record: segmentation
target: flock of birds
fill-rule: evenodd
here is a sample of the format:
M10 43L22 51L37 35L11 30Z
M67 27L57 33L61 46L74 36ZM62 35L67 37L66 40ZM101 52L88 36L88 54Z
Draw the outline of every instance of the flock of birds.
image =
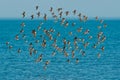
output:
M101 31L102 28L106 28L107 26L102 19L100 21L97 16L96 18L95 16L95 21L101 23L99 24L103 24L103 26L97 26L97 27L99 31L96 36L97 42L96 41L93 45L88 41L93 39L93 37L94 36L90 35L90 31L89 29L83 30L83 28L82 26L78 28L74 33L71 31L68 33L68 37L69 36L71 36L72 40L71 40L66 37L62 37L64 38L60 37L64 35L64 33L61 33L55 29L51 27L50 26L47 30L45 27L41 26L46 23L48 19L48 17L46 13L42 16L39 10L39 6L36 6L35 8L37 12L37 14L33 15L33 14L30 16L31 20L34 20L35 16L36 16L43 19L43 22L39 22L41 23L36 27L36 29L31 30L31 32L30 33L34 41L29 42L28 40L27 42L27 36L29 36L30 35L26 35L24 29L26 27L26 23L24 22L23 22L20 24L21 28L18 34L16 34L15 39L17 41L21 40L20 39L19 35L20 37L22 34L22 38L27 44L28 42L28 52L30 56L33 56L33 54L38 54L38 52L36 48L35 50L35 45L32 44L40 44L40 47L44 49L47 47L54 49L50 55L53 57L58 53L62 53L60 54L65 56L63 57L66 57L66 62L69 63L70 63L72 59L75 59L75 63L79 63L79 59L77 55L76 57L76 54L81 54L83 56L87 55L85 49L89 46L92 48L101 50L101 52L104 51L105 47L106 46L101 46L98 48L96 48L106 40L106 35L105 37L104 32ZM61 25L55 27L57 27L63 26L64 29L69 28L71 27L68 26L73 26L73 27L70 28L77 27L75 22L69 22L66 17L70 15L70 11L65 11L64 13L62 8L58 8L57 10L57 14L55 14L54 10L51 6L49 12L50 12L54 21L54 24L58 23L57 22ZM77 10L73 10L71 13L72 15L77 16L78 20L79 18L80 23L86 23L86 22L88 19L89 18L85 15L80 14L82 13L77 13ZM42 62L43 59L45 55L44 51L43 53L39 54L38 58L34 61L37 62ZM49 65L51 61L50 60L46 60L45 62L44 60L44 67L42 68L46 69L48 65ZM9 50L10 48L10 50L15 47L11 45L9 41L7 41L6 44ZM76 33L81 35L84 36L82 37L87 36L87 40L83 38L80 38L80 36L76 36L73 34L76 32ZM27 12L23 11L22 16L22 18L24 18L26 17L26 13ZM22 53L22 49L20 48L18 48L17 51L18 54ZM101 54L99 51L97 54L97 58L100 58ZM44 35L38 33L41 31ZM78 46L82 45L82 48ZM58 45L58 40L60 42ZM70 56L72 58L67 58ZM35 38L38 37L39 37L39 39ZM62 38L61 41L59 38ZM49 43L52 43L50 46ZM60 43L61 45L60 47L59 45ZM65 16L65 17L63 16L64 14ZM90 44L92 45L91 47ZM53 36L54 35L56 36Z

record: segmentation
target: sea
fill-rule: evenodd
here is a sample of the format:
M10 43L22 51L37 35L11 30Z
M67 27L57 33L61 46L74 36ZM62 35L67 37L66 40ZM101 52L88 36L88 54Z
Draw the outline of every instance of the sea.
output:
M5 20L0 20L0 80L120 80L120 20L118 19L105 19L103 23L107 24L107 26L108 27L104 28L102 23L101 25L98 21L93 20L89 20L85 22L81 22L78 20L68 20L69 24L69 25L65 27L65 26L60 23L60 21L49 20L45 21L41 20L19 20L17 19L13 20L7 19ZM55 38L57 39L57 45L61 47L62 49L63 45L62 39L70 40L72 44L75 36L79 38L84 39L87 43L87 41L91 44L86 48L84 48L80 42L79 47L85 51L85 56L82 56L76 49L75 54L75 58L72 58L71 55L72 48L68 49L66 49L66 52L70 55L66 58L62 52L56 52L55 56L52 56L52 52L56 50L52 48L52 43L53 43L42 30L46 29L50 29L50 28L54 29L54 32L50 34ZM102 31L106 37L106 39L104 43L99 44L96 49L93 49L92 45L97 41L97 33L101 31ZM36 55L34 53L30 56L28 47L30 43L33 43L34 47L37 51ZM82 32L80 34L76 31L79 27L83 27L83 31L84 31L89 28L90 32L87 36L86 34L85 36ZM45 48L41 47L42 39L40 38L41 34L46 40L46 46ZM41 62L36 62L35 60L40 56L38 55L43 54L43 58ZM46 71L43 67L48 59L51 63L47 66ZM20 33L21 28L22 30L21 23L23 22L25 23L24 32ZM32 32L34 28L37 32L37 37L35 38L33 37ZM14 48L11 49L10 50L6 44L7 40L13 47ZM102 46L106 47L104 51L101 51L100 48ZM15 36L18 34L19 36L19 40L15 40ZM88 35L94 36L91 40L88 39ZM40 24L41 28L38 32L37 28ZM97 58L97 53L101 54L100 58ZM16 52L19 48L21 49L21 53ZM61 37L57 37L57 32L59 32ZM80 63L76 63L76 58L78 58ZM22 37L24 33L26 36L25 40ZM101 26L102 28L99 30L96 26ZM35 39L40 41L39 43L35 43ZM76 23L73 27L71 24L72 22ZM69 31L73 33L73 35L69 35ZM71 63L69 63L65 60L69 59ZM70 46L74 47L74 44Z

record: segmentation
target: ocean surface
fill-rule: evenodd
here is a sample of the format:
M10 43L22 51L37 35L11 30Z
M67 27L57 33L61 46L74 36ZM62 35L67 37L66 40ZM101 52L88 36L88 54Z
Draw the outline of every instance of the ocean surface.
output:
M46 48L42 48L40 44L41 43L37 43L33 42L37 39L41 42L40 35L45 35L43 32L39 31L37 32L37 36L35 39L31 34L31 30L36 29L42 20L32 20L34 21L28 20L0 20L0 80L120 80L120 20L104 20L104 21L108 26L102 30L104 33L106 37L106 41L102 44L100 45L105 46L105 48L104 52L100 51L98 47L98 50L91 47L92 45L87 48L85 50L86 53L84 57L80 55L77 51L75 52L76 56L80 61L77 65L76 61L70 57L64 57L63 53L58 52L53 58L51 55L52 51L55 49L51 48L52 41L51 41L46 37L45 37L47 41L47 46ZM62 47L62 42L61 42L63 38L69 39L72 42L74 36L82 37L83 38L84 38L86 42L88 40L87 36L83 36L83 34L79 34L75 31L78 27L83 26L83 30L90 29L90 35L94 36L93 37L93 40L89 41L91 45L96 41L96 39L95 35L99 32L97 28L98 24L99 26L100 24L94 20L90 20L85 23L81 23L77 20L69 20L69 23L74 22L77 24L74 27L70 26L66 28L63 26L58 22L55 23L53 20L49 20L43 23L42 29L46 28L47 29L51 28L52 26L54 30L55 28L55 33L60 32L61 36L61 37L57 38L58 40L57 44ZM24 29L24 33L26 34L26 43L22 38L22 36L19 36L19 40L17 42L15 39L16 34L18 34L21 29L20 23L24 21L26 25ZM39 52L35 54L32 54L32 56L29 55L28 46L30 42L34 43L34 48ZM44 54L42 62L35 62L35 61L38 57L40 54ZM45 71L43 68L46 60L50 60L50 63ZM6 43L8 40L13 47L10 51L6 45ZM72 37L68 35L69 30L70 32L71 30L74 34ZM97 56L97 53L100 52L101 56L98 60ZM21 48L22 52L21 53L17 53L18 48ZM69 64L65 61L69 58L71 62ZM66 52L70 53L72 49L71 49ZM56 35L57 34L53 34L54 39Z

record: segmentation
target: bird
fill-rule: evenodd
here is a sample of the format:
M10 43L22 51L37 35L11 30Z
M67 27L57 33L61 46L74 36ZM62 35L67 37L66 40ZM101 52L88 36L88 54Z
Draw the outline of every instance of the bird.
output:
M41 26L38 26L37 28L38 32L41 28Z
M7 41L6 44L7 46L11 43Z
M52 53L52 56L55 56L56 52L54 50Z
M64 26L67 27L68 27L69 23L67 22L69 21L65 22Z
M36 31L35 28L33 31L32 29L32 33L35 38L37 33Z
M84 35L89 34L90 30L88 28L84 33Z
M67 11L65 13L67 17L69 15L69 11Z
M76 63L79 63L79 59L77 57L76 59Z
M21 53L21 49L19 48L17 52L20 53Z
M23 27L20 31L20 33L23 33L24 31Z
M33 53L36 54L37 52L36 48L35 50L34 48Z
M94 50L97 46L95 43L93 46Z
M96 21L98 21L98 16L95 17Z
M73 26L75 26L77 24L73 22L72 25Z
M40 12L37 13L38 19L40 16Z
M35 43L39 43L41 41L37 40L36 39Z
M67 57L70 55L65 51L64 52L64 56Z
M100 21L101 25L103 22L102 18Z
M37 60L36 58L36 62L41 62L42 60L43 54L40 54L38 58Z
M60 18L62 18L63 13L62 10L59 14Z
M45 13L44 15L44 19L46 22L47 19L47 15Z
M37 4L36 9L37 11L39 7L39 6Z
M9 45L9 49L12 49L14 47L11 45Z
M67 62L70 63L70 59L67 59Z
M104 51L105 47L103 46L102 45L101 50Z
M72 35L74 33L70 32L69 31L69 35Z
M101 54L99 52L97 55L97 58L100 58Z
M26 16L26 12L24 11L23 10L22 17L24 18Z
M53 7L50 7L50 10L48 11L52 12L53 11Z
M60 32L58 32L57 34L58 38L60 36Z
M72 50L72 58L76 57L75 56L75 52L76 51Z
M104 24L104 28L108 27L107 26L107 24Z
M82 32L83 28L81 27L80 26L77 30L77 32Z
M26 38L26 34L22 34L22 39L25 39Z
M31 20L33 20L34 19L34 15L32 14L31 16Z
M98 29L101 29L101 26L97 26Z
M43 68L44 68L45 71L47 67L47 65L51 62L47 60L46 62L45 60L45 64Z
M21 27L25 27L25 23L23 21L21 24Z
M73 10L73 14L75 15L76 14L76 10Z
M85 51L81 51L82 56L85 56Z
M19 38L18 33L15 37L15 40L19 40Z
M91 39L94 37L92 36L87 37L90 39Z
M79 13L78 15L79 19L81 17L81 13Z
M58 8L57 10L59 13L62 9L63 8Z

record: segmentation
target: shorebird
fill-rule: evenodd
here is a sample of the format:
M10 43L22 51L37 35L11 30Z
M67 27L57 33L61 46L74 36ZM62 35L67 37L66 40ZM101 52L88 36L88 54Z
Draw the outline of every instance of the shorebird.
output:
M62 13L62 10L59 14L60 18L62 18L63 11Z
M35 55L37 52L37 50L34 49L33 52Z
M9 49L12 49L14 47L11 45L9 45Z
M52 53L52 56L55 56L56 52L54 50Z
M73 26L75 26L77 24L73 22L72 25Z
M35 43L39 43L41 41L37 40L36 39Z
M19 48L17 52L20 53L21 53L21 49Z
M79 63L79 59L77 57L76 59L76 63Z
M51 62L49 61L45 61L45 64L43 68L44 68L45 71L47 69L47 65Z
M25 27L25 23L23 21L21 24L21 27Z
M26 35L24 34L22 34L22 39L25 39L26 37Z
M101 26L97 26L98 29L101 29Z
M75 15L76 14L76 10L73 10L73 14Z
M20 31L20 33L23 33L24 31L23 27Z
M48 11L52 12L53 11L53 7L50 7L50 10Z
M107 24L104 24L104 28L108 27L107 26Z
M42 60L43 54L40 54L37 60L36 61L36 62L40 62Z
M94 37L90 36L87 38L91 39Z
M8 40L6 43L7 47L9 44Z
M93 48L96 48L98 46L95 44L94 43Z
M34 19L34 15L32 14L31 16L31 20L33 20Z
M77 30L77 32L82 32L83 28L81 27L80 26Z
M84 33L84 35L89 34L90 30L88 28Z
M85 56L85 51L81 51L82 56Z
M50 62L48 59L45 63L45 65L48 65Z
M67 11L65 13L67 17L69 15L69 11Z
M100 58L101 54L99 52L97 55L97 58Z
M70 55L65 51L64 52L64 56L67 57Z
M81 17L81 13L79 13L78 15L79 19Z
M69 32L69 35L72 35L72 32Z
M75 52L76 51L72 50L72 58L76 57L75 56Z
M38 26L37 28L38 32L41 28L41 26Z
M105 47L103 46L102 45L101 50L104 51Z
M37 16L40 17L40 12L39 13L38 11Z
M101 25L103 22L102 18L100 21Z
M84 48L85 48L91 43L87 42L85 43L84 44Z
M58 8L57 10L59 13L62 9L63 8Z
M26 13L27 12L23 11L22 16L24 18Z
M70 63L70 61L71 60L67 59L67 62Z
M96 21L98 21L98 16L95 17Z
M106 36L104 36L101 38L101 42L104 42L106 40Z
M69 21L65 22L64 26L66 27L70 24L67 22Z
M15 40L19 40L19 38L18 33L15 37Z
M60 36L60 32L58 32L57 34L58 38Z
M44 19L46 22L47 19L47 15L45 13L44 15Z
M35 29L31 31L33 32L32 33L34 37L36 37L36 33L37 33Z
M36 10L38 10L39 6L36 6Z

